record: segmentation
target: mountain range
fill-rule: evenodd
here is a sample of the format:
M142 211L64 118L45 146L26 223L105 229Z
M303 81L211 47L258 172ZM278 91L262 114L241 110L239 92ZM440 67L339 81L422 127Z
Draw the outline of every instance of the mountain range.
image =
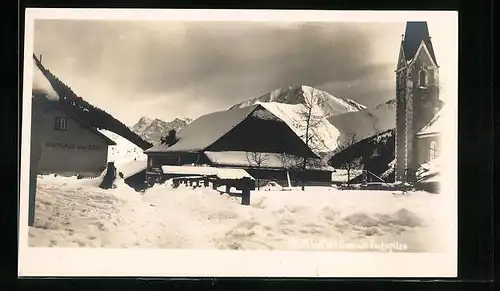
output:
M137 123L131 127L131 130L138 135L143 139L155 145L159 144L162 137L165 137L169 131L173 129L179 131L192 121L191 119L187 118L176 118L169 122L167 122L158 118L141 117Z

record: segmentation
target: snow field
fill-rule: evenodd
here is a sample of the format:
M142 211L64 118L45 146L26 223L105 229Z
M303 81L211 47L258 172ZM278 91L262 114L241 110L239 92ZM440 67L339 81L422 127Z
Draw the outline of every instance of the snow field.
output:
M384 191L339 191L332 188L318 187L308 187L305 192L295 190L289 191L251 191L251 206L242 206L239 198L220 193L209 188L190 188L182 185L175 190L168 184L155 186L142 194L135 192L120 180L116 181L117 189L103 190L97 187L99 180L79 180L72 178L41 176L38 182L36 224L29 232L31 246L106 247L129 248L133 247L168 248L185 248L236 250L350 250L358 248L364 251L441 251L439 236L445 224L438 208L442 195L434 195L423 192L416 192L403 196Z

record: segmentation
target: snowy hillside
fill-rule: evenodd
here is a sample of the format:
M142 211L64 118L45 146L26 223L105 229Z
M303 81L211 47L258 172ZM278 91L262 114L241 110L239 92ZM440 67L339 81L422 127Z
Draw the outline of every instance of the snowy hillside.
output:
M143 152L143 150L131 142L117 134L107 130L99 129L100 132L105 135L116 143L116 146L108 146L108 162L115 162L115 166L118 168L122 165L126 164L131 161L138 160L147 160L147 156Z
M341 143L348 138L355 134L355 140L358 141L384 131L395 128L396 124L396 100L392 99L373 108L366 108L365 110L332 116L328 118L329 122L338 129L341 134L340 139Z
M315 126L310 128L310 133L309 137L311 141L309 145L313 152L321 155L324 153L333 151L337 145L337 140L339 136L339 132L335 127L331 125L325 117L323 117L322 112L320 108L313 108L312 116L318 117L322 117L318 120L314 120ZM305 142L306 136L306 123L302 114L307 109L301 104L297 104L293 105L274 102L256 102L261 105L282 120Z
M100 181L48 176L40 176L37 184L36 219L34 227L29 228L29 246L143 248L158 248L246 250L350 250L380 252L404 252L443 251L449 225L441 208L446 195L432 195L425 192L411 192L406 195L397 195L384 191L341 191L333 188L309 187L304 191L251 191L251 206L242 206L239 198L223 195L209 188L192 189L184 186L174 189L166 185L155 186L140 195L119 180L115 189L103 190L97 187Z
M235 105L230 108L239 108L249 106L257 103L258 102L273 102L289 104L293 105L298 104L312 104L309 102L313 98L316 100L320 100L320 106L325 116L332 116L349 112L354 112L365 109L366 107L352 100L345 98L338 98L324 91L308 86L303 85L299 86L284 88L279 88L259 97Z
M166 122L162 120L157 118L155 119L147 117L143 117L130 129L134 132L140 136L144 139L154 144L155 145L159 144L161 138L166 136L168 132L172 129L178 131L183 128L193 120L187 118L183 119L177 118L169 122Z

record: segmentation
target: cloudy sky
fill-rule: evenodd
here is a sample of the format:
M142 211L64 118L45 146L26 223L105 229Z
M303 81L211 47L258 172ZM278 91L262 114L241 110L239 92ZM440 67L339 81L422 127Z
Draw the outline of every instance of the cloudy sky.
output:
M395 70L401 38L406 23L337 23L207 22L68 20L36 20L34 30L34 54L43 55L42 63L74 90L77 95L112 114L126 124L131 126L142 116L160 118L167 121L177 117L195 118L203 114L218 110L224 110L237 103L266 93L276 88L303 84L317 87L339 97L347 97L367 106L374 106L394 97L395 85ZM453 33L449 33L450 23L428 23L440 69L440 79L443 86L452 81L456 70L456 62L449 50L449 43L457 43Z

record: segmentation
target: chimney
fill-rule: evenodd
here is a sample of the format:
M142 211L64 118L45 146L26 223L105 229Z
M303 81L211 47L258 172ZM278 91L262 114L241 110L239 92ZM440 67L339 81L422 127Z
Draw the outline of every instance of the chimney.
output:
M42 63L42 55L41 53L39 59L40 63Z

